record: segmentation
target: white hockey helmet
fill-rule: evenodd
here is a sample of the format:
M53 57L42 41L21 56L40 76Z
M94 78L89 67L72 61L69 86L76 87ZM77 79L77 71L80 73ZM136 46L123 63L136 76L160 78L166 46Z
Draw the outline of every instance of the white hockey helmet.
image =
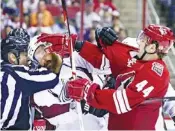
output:
M122 43L130 46L135 48L139 48L139 45L137 43L136 38L126 37L128 38L125 38L122 42Z
M30 42L28 48L28 56L31 61L35 61L34 55L36 50L38 47L43 45L44 47L46 44L46 42L42 42L38 39L42 36L40 35L36 35L38 36L33 37Z

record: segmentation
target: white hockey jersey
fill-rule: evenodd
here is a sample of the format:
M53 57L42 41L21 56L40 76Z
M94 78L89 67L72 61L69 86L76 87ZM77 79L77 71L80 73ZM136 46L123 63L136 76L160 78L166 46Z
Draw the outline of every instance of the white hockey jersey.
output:
M78 116L75 109L76 109L76 104L70 99L66 97L65 87L66 83L72 76L71 67L69 58L64 58L59 77L60 80L58 85L53 89L49 90L45 90L34 94L33 99L33 100L36 105L37 110L42 114L43 114L43 117L47 119L51 124L56 126L58 130L74 130L79 129ZM76 69L77 77L86 78L94 82L99 84L102 88L105 83L105 78L104 74L109 75L107 74L112 74L108 64L103 65L101 70L93 68L93 66L84 60L78 53L74 52ZM88 115L83 115L84 126L86 130L94 130L107 129L107 124L105 124L105 119L103 118L99 118L90 114L86 114ZM57 105L67 105L65 104L70 104L69 108L64 108L60 109L59 107L55 107ZM56 114L55 115L52 108L53 106L59 110L63 110L65 111L61 111ZM49 110L45 112L49 112L50 116L42 111L44 111L40 109Z

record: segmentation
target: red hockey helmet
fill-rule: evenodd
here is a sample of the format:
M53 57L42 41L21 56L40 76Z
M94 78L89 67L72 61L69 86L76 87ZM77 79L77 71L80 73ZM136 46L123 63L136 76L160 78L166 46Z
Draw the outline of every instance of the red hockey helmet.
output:
M173 44L173 43L175 39L173 32L170 28L164 26L152 24L150 25L143 30L139 35L137 39L139 42L139 40L141 41L146 40L147 44L151 44L154 40L155 41L159 44L158 51L158 52L162 53L167 54L169 50Z

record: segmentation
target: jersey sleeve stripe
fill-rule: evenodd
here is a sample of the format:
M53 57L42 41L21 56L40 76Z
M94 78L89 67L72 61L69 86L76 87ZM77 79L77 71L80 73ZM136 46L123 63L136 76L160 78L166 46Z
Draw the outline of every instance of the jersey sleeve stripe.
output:
M122 91L125 104L128 111L130 111L131 110L128 100L126 93L126 90L124 90Z
M120 114L121 114L121 113L118 102L116 96L115 91L113 94L113 98L116 109L117 113Z
M102 57L102 61L101 68L99 69L103 69L103 71L106 65L106 60L104 54Z
M116 93L116 97L118 100L120 108L122 113L124 113L128 112L126 108L122 94L122 90L117 90Z
M14 70L17 71L25 73L28 73L30 75L43 75L51 73L52 72L47 69L42 67L36 70L32 70L27 67L23 66L24 67L14 67Z

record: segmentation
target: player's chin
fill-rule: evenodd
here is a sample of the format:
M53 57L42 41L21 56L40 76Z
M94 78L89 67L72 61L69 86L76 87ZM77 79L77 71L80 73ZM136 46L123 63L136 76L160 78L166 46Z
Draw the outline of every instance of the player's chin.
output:
M48 68L54 73L58 74L61 68L62 64L62 57L59 55L55 53L50 53L51 57L52 58L50 63L48 64Z

